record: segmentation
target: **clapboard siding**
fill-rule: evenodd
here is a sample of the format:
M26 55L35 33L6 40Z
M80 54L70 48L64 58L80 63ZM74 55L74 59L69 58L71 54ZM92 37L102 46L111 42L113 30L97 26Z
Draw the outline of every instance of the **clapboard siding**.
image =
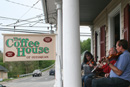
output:
M121 4L121 11L120 15L121 17L120 21L121 25L120 24L121 33L121 35L120 33L122 40L124 37L124 31L123 33L124 25L124 9L127 4L130 3L130 0L112 0L104 9L96 18L93 23L94 25L93 30L94 28L94 32L95 31L101 27L101 26L105 25L106 27L106 55L108 55L109 46L108 48L109 45L109 41L108 37L109 39L108 30L108 14L115 8L120 4ZM95 37L93 34L93 41L95 41ZM95 47L95 44L93 44L94 46L92 47ZM94 52L96 51L92 52L95 54Z

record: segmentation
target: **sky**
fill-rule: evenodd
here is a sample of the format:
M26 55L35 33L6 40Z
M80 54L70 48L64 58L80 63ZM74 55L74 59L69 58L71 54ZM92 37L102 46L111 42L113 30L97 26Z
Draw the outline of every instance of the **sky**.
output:
M81 33L80 39L81 41L86 40L89 38L91 38L91 33L90 27L88 26L80 26L80 35ZM83 33L90 33L87 35L90 35L90 36L83 36L82 37Z
M28 30L36 30L40 32L41 31L49 31L47 27L50 27L50 24L46 24L44 20L45 20L43 11L42 7L41 0L1 0L0 5L0 40L1 46L0 44L0 49L3 53L3 35L1 35L6 33L9 34L11 33L14 34L19 33L14 31L19 30L23 31ZM86 26L81 26L80 28L80 32L85 33L91 33L90 28ZM83 36L82 36L80 37L81 41L82 41L87 39L91 37ZM6 30L10 30L14 32L7 31L2 31L3 29Z

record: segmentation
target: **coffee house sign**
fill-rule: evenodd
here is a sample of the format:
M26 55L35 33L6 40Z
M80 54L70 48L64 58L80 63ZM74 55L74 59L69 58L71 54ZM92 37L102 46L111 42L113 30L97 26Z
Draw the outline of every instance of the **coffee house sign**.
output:
M3 58L4 56L4 61L26 61L43 60L55 60L56 53L55 52L55 35L45 34L39 34L41 35L37 34L3 34L4 36L4 53Z

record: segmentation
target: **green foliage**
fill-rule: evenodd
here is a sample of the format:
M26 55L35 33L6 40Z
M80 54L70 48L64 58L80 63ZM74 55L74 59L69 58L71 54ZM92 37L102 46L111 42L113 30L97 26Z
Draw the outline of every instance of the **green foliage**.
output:
M0 57L0 64L1 66L5 66L4 62L3 64L3 59L4 58Z
M28 73L32 73L35 69L43 69L50 66L51 65L55 63L55 61L53 60L45 60L41 61L31 61L17 62L8 62L5 64L7 69L9 70L8 75L10 77L14 77L14 78L18 76L19 75Z
M0 50L0 56L2 59L3 55L3 54Z
M39 68L42 69L48 67L56 62L53 60L45 60L43 61L39 61Z
M80 41L81 50L81 54L86 50L91 51L91 39L89 37L88 39L83 41L83 42Z
M36 61L31 61L17 62L9 62L3 63L3 59L2 55L3 55L1 52L0 56L1 54L0 59L0 65L5 67L9 72L8 71L8 76L9 78L12 77L14 78L18 76L19 75L28 73L32 73L35 69L43 69L50 66L51 65L55 63L55 60L50 60Z

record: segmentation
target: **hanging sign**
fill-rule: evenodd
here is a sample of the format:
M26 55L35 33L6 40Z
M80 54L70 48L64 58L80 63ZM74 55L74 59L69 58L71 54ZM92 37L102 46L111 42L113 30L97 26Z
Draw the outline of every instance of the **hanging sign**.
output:
M49 34L3 34L4 36L4 49L3 60L4 62L9 61L27 61L44 60L55 60L56 52L55 53L56 48L55 41L55 35Z

